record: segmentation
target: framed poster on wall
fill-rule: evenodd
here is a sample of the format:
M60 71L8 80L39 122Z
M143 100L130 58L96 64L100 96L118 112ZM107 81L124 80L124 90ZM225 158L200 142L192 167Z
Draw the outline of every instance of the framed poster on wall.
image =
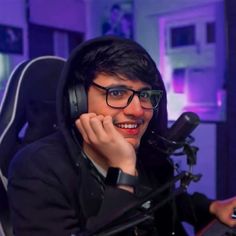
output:
M22 28L4 25L0 25L0 52L5 53L22 54L23 52L23 32Z
M102 22L102 35L115 35L126 38L130 38L133 39L133 6L132 2L116 2L118 3L114 3L111 5L107 5Z

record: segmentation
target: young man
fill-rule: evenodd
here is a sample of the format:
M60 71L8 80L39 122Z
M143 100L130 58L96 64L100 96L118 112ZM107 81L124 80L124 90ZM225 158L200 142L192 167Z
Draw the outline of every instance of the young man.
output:
M58 132L29 145L17 154L11 164L9 172L9 196L12 215L12 220L16 236L91 235L105 235L104 231L117 227L117 235L186 235L180 221L187 221L199 229L205 225L212 219L214 214L224 222L232 226L236 223L230 217L236 203L234 199L226 202L211 201L198 192L192 195L185 193L173 196L173 185L158 195L141 204L142 200L150 192L161 187L173 179L173 167L167 157L158 151L150 143L153 132L163 136L167 128L166 95L163 82L154 62L145 50L138 44L130 40L111 37L101 37L84 43L75 50L67 61L59 83L57 96L58 124L59 128ZM171 195L171 200L164 204L155 211L142 218L142 213L153 208ZM145 217L146 220L127 228L123 226Z

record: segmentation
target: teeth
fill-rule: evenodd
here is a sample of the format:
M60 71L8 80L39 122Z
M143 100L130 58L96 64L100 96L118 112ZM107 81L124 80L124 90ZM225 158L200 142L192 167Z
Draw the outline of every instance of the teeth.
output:
M133 129L138 127L138 125L136 124L118 124L116 125L120 128L127 129Z

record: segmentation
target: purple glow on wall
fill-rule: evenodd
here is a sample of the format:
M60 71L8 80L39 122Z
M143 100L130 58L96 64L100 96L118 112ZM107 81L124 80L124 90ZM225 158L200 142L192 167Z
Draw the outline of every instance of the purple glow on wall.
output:
M29 0L30 11L29 22L39 24L63 29L64 30L72 30L82 32L86 30L86 26L85 5L84 1L66 1L66 6L64 0L57 0L55 5L55 1L41 0Z
M169 120L176 120L183 111L192 111L198 113L201 119L207 121L217 121L225 119L225 111L224 113L225 101L224 80L223 76L219 77L220 71L224 70L225 66L217 61L216 52L218 47L225 47L225 45L218 43L225 40L217 40L216 33L217 12L214 4L208 6L181 12L173 14L168 14L159 18L159 33L160 37L159 41L160 59L160 63L159 67L162 74L167 91L168 103L168 108Z

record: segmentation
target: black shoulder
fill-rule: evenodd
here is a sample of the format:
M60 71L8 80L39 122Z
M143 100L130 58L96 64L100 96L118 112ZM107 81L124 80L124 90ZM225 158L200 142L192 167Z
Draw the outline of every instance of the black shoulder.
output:
M25 178L30 177L30 178L38 176L45 176L50 173L63 173L66 169L70 170L72 165L71 163L68 151L62 135L59 133L55 133L51 135L36 141L32 143L27 145L16 153L16 154L11 162L9 167L8 178L19 177L23 177Z

